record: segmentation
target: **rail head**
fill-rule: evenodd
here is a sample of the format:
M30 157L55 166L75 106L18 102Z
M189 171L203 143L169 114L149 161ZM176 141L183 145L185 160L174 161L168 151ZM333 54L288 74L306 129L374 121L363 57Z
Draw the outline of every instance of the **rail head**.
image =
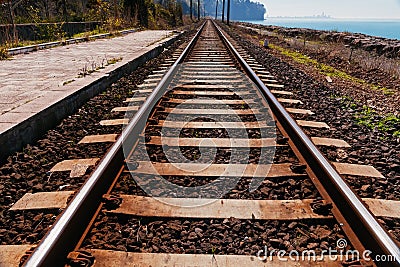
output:
M384 266L400 266L400 250L399 246L389 235L360 199L323 155L271 92L241 56L224 34L221 28L213 21L215 27L229 49L233 54L245 72L261 91L266 98L272 110L279 122L286 130L291 139L294 141L297 148L302 154L304 158L312 159L310 167L314 174L319 177L321 182L342 214L354 224L350 226L357 236L365 248L371 250L373 255L392 255L396 260Z

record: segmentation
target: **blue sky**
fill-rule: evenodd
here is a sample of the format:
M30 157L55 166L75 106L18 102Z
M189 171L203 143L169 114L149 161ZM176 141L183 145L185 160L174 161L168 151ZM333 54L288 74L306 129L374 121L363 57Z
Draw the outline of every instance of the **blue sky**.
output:
M323 12L337 18L388 18L386 19L395 18L400 19L400 0L258 0L266 6L268 16L307 16L320 14Z

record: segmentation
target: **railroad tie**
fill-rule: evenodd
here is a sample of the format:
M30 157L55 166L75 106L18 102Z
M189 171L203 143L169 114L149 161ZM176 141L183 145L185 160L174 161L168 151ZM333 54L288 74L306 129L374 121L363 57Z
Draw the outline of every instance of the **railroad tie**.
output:
M99 158L92 158L90 159L79 159L65 160L56 164L50 171L51 172L56 172L71 171L70 176L72 178L76 177L80 177L84 175L89 167L95 165L99 160Z

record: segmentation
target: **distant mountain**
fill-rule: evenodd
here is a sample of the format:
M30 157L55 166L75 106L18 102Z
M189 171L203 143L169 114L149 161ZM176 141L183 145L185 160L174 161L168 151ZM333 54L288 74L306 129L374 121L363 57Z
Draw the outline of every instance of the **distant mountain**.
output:
M231 7L230 20L263 20L266 12L264 5L258 2L253 2L249 0L231 0ZM216 0L201 0L200 3L201 10L200 12L202 17L204 14L207 16L215 17L216 4ZM190 0L182 0L184 14L189 14L189 6ZM218 17L221 18L222 14L222 0L218 0ZM197 0L193 0L193 15L197 17ZM225 17L226 19L227 5L228 0L225 0Z

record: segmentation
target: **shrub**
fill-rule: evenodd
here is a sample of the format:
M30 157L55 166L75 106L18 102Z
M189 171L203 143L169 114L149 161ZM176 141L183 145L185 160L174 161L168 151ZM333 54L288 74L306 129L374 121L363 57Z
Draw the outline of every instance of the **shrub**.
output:
M60 40L66 36L66 34L63 30L62 28L62 24L58 24L54 23L55 24L36 24L36 33L38 37L39 40L50 41Z
M5 47L0 47L0 60L4 60L8 58L9 57L7 48Z

